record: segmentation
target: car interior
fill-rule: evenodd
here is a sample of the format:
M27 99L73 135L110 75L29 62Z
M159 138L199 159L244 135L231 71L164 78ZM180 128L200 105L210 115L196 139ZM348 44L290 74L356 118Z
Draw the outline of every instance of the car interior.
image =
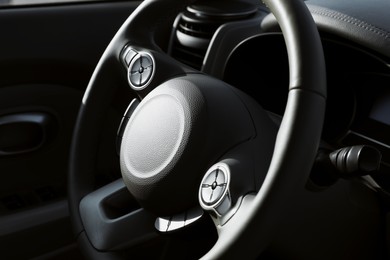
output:
M384 260L390 258L390 22L388 0L119 0L43 0L36 3L18 0L0 2L0 175L0 259L96 259L113 260L136 259L259 259L271 260L308 259L341 259Z

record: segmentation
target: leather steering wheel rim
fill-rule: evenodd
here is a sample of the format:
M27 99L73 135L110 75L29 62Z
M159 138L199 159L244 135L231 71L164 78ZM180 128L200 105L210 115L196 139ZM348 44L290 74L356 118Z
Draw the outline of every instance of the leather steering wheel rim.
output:
M290 79L288 100L282 122L278 133L272 158L265 180L257 194L246 198L242 203L243 207L239 214L220 229L218 240L214 246L203 258L208 259L234 259L243 255L250 258L255 257L268 243L270 234L274 233L277 220L276 216L282 216L286 201L286 194L292 194L297 189L303 187L309 175L320 141L326 102L326 82L325 65L320 38L314 22L304 2L299 0L263 0L275 16L281 28L288 50ZM83 242L80 242L87 255L97 257L96 251L88 242L84 235L84 226L80 216L79 204L82 198L93 191L93 182L100 128L115 91L115 81L122 77L116 70L123 45L130 43L162 54L162 51L155 42L154 35L162 22L172 20L181 9L195 1L157 0L143 2L129 17L112 40L100 60L89 83L81 105L72 142L69 175L69 204L74 231ZM114 254L107 253L98 255L115 260Z

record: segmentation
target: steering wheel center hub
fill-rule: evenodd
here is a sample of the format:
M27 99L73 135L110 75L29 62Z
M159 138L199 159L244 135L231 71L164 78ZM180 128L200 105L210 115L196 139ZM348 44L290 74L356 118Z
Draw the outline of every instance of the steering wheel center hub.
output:
M187 190L195 189L196 183L195 178L200 175L193 164L198 164L192 154L193 149L188 149L188 146L197 147L201 145L199 141L200 133L195 125L201 124L205 119L205 103L203 95L196 85L183 79L176 79L164 83L145 97L133 113L127 125L123 136L120 154L121 172L127 187L143 207L155 212L160 215L167 215L181 208L185 208L188 202L193 200L187 198L197 193L185 196Z
M188 75L167 81L149 93L140 103L130 118L123 135L120 154L120 160L122 176L128 189L142 206L160 216L167 216L182 212L198 204L198 196L199 184L204 174L213 163L231 148L251 138L255 133L253 126L253 121L238 95L228 86L224 83L202 75ZM213 179L210 183L210 190L220 190L220 182Z
M159 174L169 167L175 156L183 146L183 142L185 125L185 119L184 110L179 101L170 95L162 94L153 97L146 101L133 116L127 127L127 132L123 141L124 146L123 157L123 163L130 173L138 178L143 179L152 177L157 178Z

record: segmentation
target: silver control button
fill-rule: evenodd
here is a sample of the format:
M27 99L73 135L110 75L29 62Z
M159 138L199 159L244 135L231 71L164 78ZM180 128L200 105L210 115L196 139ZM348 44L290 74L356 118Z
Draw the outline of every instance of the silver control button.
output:
M217 163L210 168L206 173L201 183L199 191L199 201L202 208L208 211L214 211L217 215L221 216L229 210L231 206L231 199L229 190L230 176L230 170L228 165L224 163Z
M155 68L155 62L151 54L144 52L140 52L132 58L128 68L128 80L131 87L136 90L140 90L145 88L150 82L154 74Z

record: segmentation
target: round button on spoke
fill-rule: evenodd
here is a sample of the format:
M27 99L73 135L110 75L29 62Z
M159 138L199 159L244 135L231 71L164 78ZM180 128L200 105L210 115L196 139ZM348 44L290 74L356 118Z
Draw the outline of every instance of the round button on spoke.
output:
M207 177L203 183L202 187L201 188L201 198L204 203L208 205L212 205L214 204L220 199L224 192L226 188L226 184L225 177L224 173L218 167L217 169L212 171Z
M226 210L230 207L230 196L228 188L229 187L230 175L229 167L225 164L219 163L210 168L205 175L201 183L199 194L199 201L203 209L207 210L211 210L215 212L219 215L224 214ZM228 207L225 206L228 205Z
M149 54L144 52L141 52L135 56L132 60L129 66L128 71L128 80L131 87L136 90L140 90L145 88L150 82L152 78L155 69L153 57Z

